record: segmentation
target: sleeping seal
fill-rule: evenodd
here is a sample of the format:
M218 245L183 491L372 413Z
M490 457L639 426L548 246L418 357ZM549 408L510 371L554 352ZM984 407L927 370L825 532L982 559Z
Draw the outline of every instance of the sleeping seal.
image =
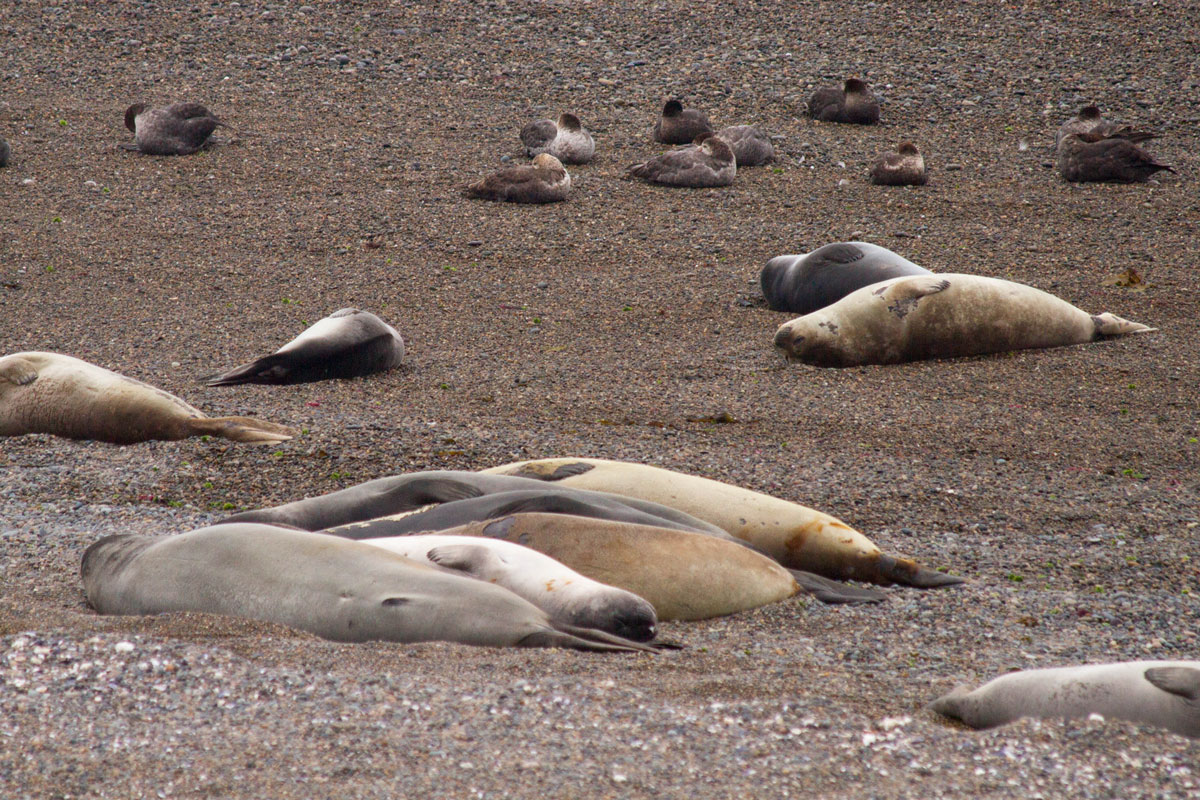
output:
M401 364L405 353L404 343L397 331L373 314L353 308L344 308L317 322L275 352L207 380L208 386L226 386L250 383L261 384L293 384L338 378L352 378L390 369Z
M537 120L528 124L522 129L520 136L527 155L533 157L546 152L559 159L563 164L585 164L593 159L595 147L592 135L582 126L578 117L573 114L564 112L558 118L557 122L547 119Z
M1134 130L1131 126L1115 123L1104 119L1098 107L1094 105L1089 105L1080 109L1076 116L1062 124L1056 133L1055 143L1057 147L1065 136L1072 134L1098 134L1104 137L1121 137L1135 143L1158 137L1152 132Z
M852 78L846 80L842 89L831 87L822 87L817 89L808 101L808 113L812 118L823 121L856 124L873 124L878 122L880 117L880 106L878 100L864 81Z
M871 182L876 185L900 186L913 185L925 185L927 181L924 160L916 145L908 141L899 144L896 151L890 151L880 154L873 163L870 169Z
M654 183L695 188L724 186L732 183L736 176L737 164L733 151L725 141L713 134L702 134L695 145L675 149L628 168L627 174Z
M996 278L959 274L936 274L892 279L856 290L832 305L785 323L777 331L773 343L790 359L821 367L846 367L976 355L1022 349L1052 347L1091 342L1102 338L1153 330L1110 314L1090 315L1063 300L1029 286Z
M1154 725L1193 738L1200 738L1200 661L1137 661L1021 671L999 677L974 690L964 686L934 701L930 707L938 713L960 721L973 728L988 728L1006 724L1023 717L1052 718L1077 718L1095 714Z
M591 489L648 500L670 506L707 521L771 556L785 567L812 572L832 578L861 580L883 585L895 583L925 588L962 583L961 579L921 567L913 561L884 555L871 541L840 520L807 507L717 481L642 464L585 458L561 458L519 462L491 468L484 473L538 478L571 487Z
M715 134L728 144L734 154L737 168L759 166L770 162L774 159L775 151L770 138L758 128L748 125L737 125L723 128Z
M295 432L281 425L245 417L209 417L177 397L152 386L70 356L46 352L23 352L0 357L0 437L33 433L48 433L75 439L91 439L123 445L152 439L174 440L201 435L211 435L245 443L272 444L291 439Z
M150 107L143 103L130 105L124 115L125 126L135 134L136 145L120 145L125 149L136 150L153 155L185 155L193 153L202 148L215 129L226 124L206 110L202 104L186 103L173 103L165 107Z
M536 156L531 164L503 169L474 184L469 185L463 191L463 195L471 198L529 204L541 204L566 200L571 186L571 178L559 160L547 152Z
M1172 167L1158 162L1153 157L1130 140L1119 135L1105 136L1096 133L1066 134L1058 144L1056 166L1063 179L1070 182L1105 182L1128 183L1146 181L1158 171L1176 172Z
M668 144L690 144L699 135L712 132L712 127L704 113L695 109L685 109L679 99L671 99L664 104L661 114L654 128L653 135L655 140Z
M761 289L770 309L807 314L834 303L857 289L895 277L933 274L926 269L885 248L865 242L854 241L827 244L807 254L777 256L768 261L760 276Z
M657 621L653 605L633 593L592 580L550 557L530 548L511 542L497 539L439 533L433 534L364 539L364 543L385 549L415 561L431 563L507 589L546 612L553 620L576 627L598 629L634 641L649 641L655 637Z
M111 535L90 546L82 556L81 573L86 599L100 614L141 615L186 611L205 612L281 623L334 641L355 642L378 640L404 642L447 641L480 646L561 647L591 650L631 650L654 651L655 647L636 643L598 631L555 623L542 611L504 588L425 565L368 545L335 537L263 525L220 525L166 537Z

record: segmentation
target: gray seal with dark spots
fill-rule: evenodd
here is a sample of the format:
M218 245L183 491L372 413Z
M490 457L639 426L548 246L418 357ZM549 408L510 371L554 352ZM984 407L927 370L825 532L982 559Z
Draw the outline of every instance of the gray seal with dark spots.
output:
M136 145L122 145L124 149L138 150L149 155L185 155L193 153L202 148L216 128L226 125L201 104L184 102L162 107L150 107L143 103L133 104L126 110L124 120L126 127L134 132Z
M762 292L770 308L779 311L807 314L834 303L859 288L897 277L933 274L926 269L885 248L865 242L853 241L827 244L807 254L778 256L769 260L759 276Z
M880 104L867 83L859 79L851 78L844 82L843 88L827 87L818 88L808 100L808 113L814 119L823 121L856 124L873 124L878 122L880 117Z

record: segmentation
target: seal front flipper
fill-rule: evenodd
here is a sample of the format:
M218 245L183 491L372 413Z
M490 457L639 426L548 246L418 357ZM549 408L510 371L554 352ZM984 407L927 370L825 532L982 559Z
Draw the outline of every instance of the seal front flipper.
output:
M574 462L555 466L553 463L549 465L539 462L528 462L512 470L501 473L518 477L522 477L550 482L559 481L569 477L583 474L593 469L594 465L583 462ZM548 471L547 466L554 467Z
M462 572L476 578L483 579L503 568L503 559L487 547L461 544L463 545L443 545L427 550L426 557L432 562L446 568Z
M195 417L188 420L188 426L192 435L212 435L239 442L257 444L275 444L292 439L295 434L294 430L281 425L247 417L230 416L226 417Z
M882 602L888 595L876 590L858 587L803 571L788 569L801 588L822 602L828 604L853 604Z
M6 358L0 358L0 380L6 380L18 386L26 386L33 383L38 378L38 371L33 362L20 356L11 356Z
M1151 667L1144 672L1145 679L1156 687L1164 691L1184 698L1195 703L1200 703L1200 669L1180 666Z
M950 285L949 281L935 275L928 276L917 276L900 280L874 290L873 294L880 296L885 301L891 304L912 303L925 296L946 290Z
M395 495L402 500L389 507L389 514L415 509L434 504L446 503L483 496L486 492L460 479L454 478L416 478L388 491L387 496Z

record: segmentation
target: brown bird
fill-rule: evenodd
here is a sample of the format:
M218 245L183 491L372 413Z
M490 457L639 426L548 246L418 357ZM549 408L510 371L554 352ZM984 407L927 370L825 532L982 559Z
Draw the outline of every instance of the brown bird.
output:
M566 200L571 186L571 179L562 163L549 153L541 153L534 158L531 164L504 169L466 187L463 191L463 196L496 201L536 204Z
M654 140L670 144L687 144L693 142L696 137L703 133L707 133L713 130L706 115L701 111L694 109L685 109L679 99L670 99L664 105L660 118L654 127Z
M565 164L583 164L591 160L594 155L595 148L592 136L581 124L577 116L563 112L558 118L557 122L547 119L537 120L524 126L520 134L527 156L534 157L544 152L553 155Z
M202 148L217 127L227 127L222 121L211 114L202 104L186 103L173 103L165 107L149 107L143 103L133 104L126 110L124 120L126 127L135 133L136 145L122 144L122 148L153 155L185 155L193 153Z
M1114 137L1123 138L1135 143L1157 138L1157 134L1151 132L1134 130L1131 126L1111 122L1103 118L1098 107L1094 105L1089 105L1081 108L1076 116L1062 124L1056 134L1056 148L1066 135L1074 133L1083 134L1092 133L1107 137Z
M1058 145L1057 162L1058 171L1066 181L1077 182L1144 182L1161 169L1175 173L1172 167L1159 163L1150 155L1127 139L1120 136L1107 137L1094 133L1072 133L1064 136Z
M879 121L880 109L878 100L864 81L852 78L845 81L843 89L824 87L817 89L808 101L808 114L815 119L833 122L859 124L873 124Z
M884 152L878 156L870 168L872 184L893 186L914 185L926 185L927 179L923 157L914 143L906 141L900 144L895 152Z
M773 145L769 137L757 128L749 125L726 126L715 134L729 145L735 156L738 168L763 165L772 161L775 154Z
M669 151L628 169L627 175L641 178L654 183L695 188L723 186L732 183L736 175L737 167L735 156L729 144L714 134L708 133L697 137L695 144Z

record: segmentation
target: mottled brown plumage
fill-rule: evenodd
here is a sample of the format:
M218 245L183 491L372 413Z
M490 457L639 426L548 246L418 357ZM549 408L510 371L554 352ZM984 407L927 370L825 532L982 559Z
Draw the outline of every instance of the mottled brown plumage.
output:
M535 204L563 201L567 198L571 184L570 176L557 158L547 153L542 153L535 157L531 164L505 169L491 175L483 180L468 186L462 191L464 195L472 198L520 203Z
M706 115L701 111L694 109L685 109L679 99L672 99L665 103L660 117L654 128L654 140L669 144L689 144L698 136L713 130Z
M734 153L738 167L758 166L771 162L774 158L774 147L769 137L756 127L745 125L725 127L715 134L726 142Z
M728 144L716 135L709 133L697 138L696 144L672 150L629 168L628 174L655 183L696 188L722 186L732 183L736 175L737 167L734 153Z
M1135 143L1157 138L1157 133L1135 130L1131 126L1108 121L1103 118L1098 107L1094 105L1082 107L1076 116L1062 124L1056 134L1056 147L1060 144L1063 138L1070 134L1098 134L1105 137L1123 138Z
M130 149L153 155L185 155L193 153L202 148L215 129L225 125L202 105L194 103L177 103L164 107L151 108L142 103L132 105L126 110L124 120L126 127L135 133L136 145L121 145L125 149Z
M1096 133L1066 134L1059 143L1057 155L1057 166L1062 178L1072 182L1144 182L1160 170L1175 172L1172 167L1158 162L1150 155L1129 140L1120 136L1106 137Z
M808 102L808 113L814 119L833 122L857 124L873 124L878 122L880 117L880 109L878 100L864 81L852 78L846 80L842 89L831 87L823 87L816 90Z
M534 157L542 153L549 153L565 164L580 164L589 162L594 156L594 141L591 135L582 125L576 115L563 112L556 122L548 119L537 120L526 125L520 134L527 156Z
M923 158L915 144L906 141L901 143L896 150L883 153L877 157L870 169L872 183L878 185L902 186L907 185L924 185L927 180Z

